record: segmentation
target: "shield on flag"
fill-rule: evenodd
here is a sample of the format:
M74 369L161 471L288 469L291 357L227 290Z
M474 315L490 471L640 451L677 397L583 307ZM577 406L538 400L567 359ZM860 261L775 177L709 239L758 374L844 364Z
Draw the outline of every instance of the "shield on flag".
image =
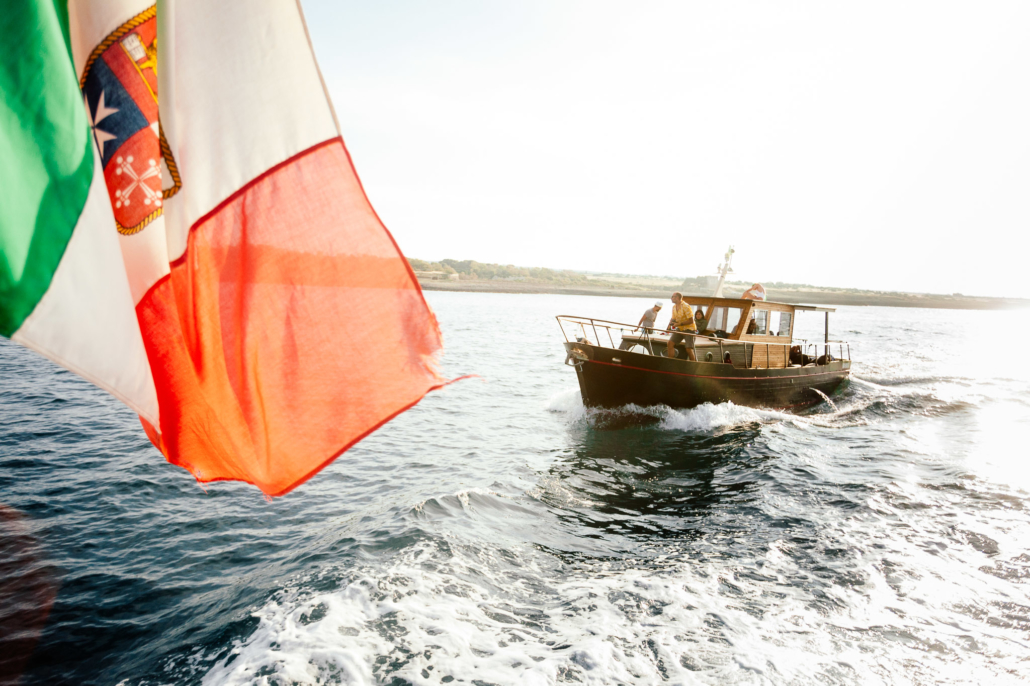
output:
M160 128L158 111L157 46L156 7L151 7L120 26L96 46L87 61L80 81L90 125L99 150L118 232L124 235L135 235L161 214L164 201L179 191L181 182L172 154Z

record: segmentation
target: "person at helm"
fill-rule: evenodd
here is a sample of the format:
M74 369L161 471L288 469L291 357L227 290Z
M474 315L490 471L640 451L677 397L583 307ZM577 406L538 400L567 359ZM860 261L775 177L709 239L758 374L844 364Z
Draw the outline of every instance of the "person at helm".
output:
M667 345L667 357L675 357L675 345L681 341L686 349L688 360L697 361L694 349L694 337L697 332L693 311L688 303L683 300L681 293L676 292L670 297L674 305L668 329L674 332Z

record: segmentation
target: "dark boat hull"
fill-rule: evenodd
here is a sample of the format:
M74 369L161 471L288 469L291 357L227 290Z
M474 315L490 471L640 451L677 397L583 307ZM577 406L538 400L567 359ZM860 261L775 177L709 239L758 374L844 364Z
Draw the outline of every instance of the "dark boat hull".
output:
M837 360L824 365L778 369L750 369L714 362L695 362L602 347L576 342L565 343L569 363L575 365L583 401L586 406L612 408L630 404L642 406L661 405L677 408L692 408L707 402L715 404L729 401L742 406L772 408L791 408L818 403L839 390L849 378L851 361Z

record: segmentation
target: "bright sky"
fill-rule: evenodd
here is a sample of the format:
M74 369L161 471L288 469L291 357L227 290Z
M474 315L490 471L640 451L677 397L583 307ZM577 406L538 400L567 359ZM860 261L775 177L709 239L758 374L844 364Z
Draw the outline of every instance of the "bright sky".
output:
M1030 297L1025 271L1030 238L1030 2L661 2L436 0L432 2L304 0L307 21L348 147L373 204L408 256L626 273L689 276L712 273L729 244L736 245L735 278L889 290Z

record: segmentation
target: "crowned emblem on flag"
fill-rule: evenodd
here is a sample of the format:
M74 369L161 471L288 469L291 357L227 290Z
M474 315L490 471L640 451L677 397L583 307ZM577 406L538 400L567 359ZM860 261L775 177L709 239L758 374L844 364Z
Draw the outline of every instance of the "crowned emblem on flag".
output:
M89 121L101 158L118 232L126 236L137 233L162 214L164 202L178 192L182 184L175 161L159 124L156 8L152 6L123 24L97 45L86 62L80 82Z

